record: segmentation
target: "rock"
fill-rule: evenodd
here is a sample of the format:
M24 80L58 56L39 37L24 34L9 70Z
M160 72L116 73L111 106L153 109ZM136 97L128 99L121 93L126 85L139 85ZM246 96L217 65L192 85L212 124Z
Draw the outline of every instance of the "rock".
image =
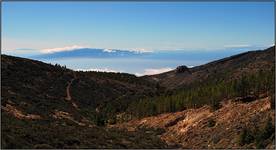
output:
M187 66L183 65L182 66L178 66L176 69L176 72L179 73L189 72L190 74L189 68Z
M53 147L47 144L36 144L35 146L34 144L34 149L52 149Z
M238 102L236 101L247 102L251 102L257 99L257 97L253 95L249 95L247 96L235 98L234 102L235 101Z

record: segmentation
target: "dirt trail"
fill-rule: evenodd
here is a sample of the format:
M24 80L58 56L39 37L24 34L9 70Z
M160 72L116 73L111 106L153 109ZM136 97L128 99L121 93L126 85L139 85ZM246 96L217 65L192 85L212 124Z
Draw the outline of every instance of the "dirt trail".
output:
M72 97L71 99L70 90L71 85L74 80L75 79L71 79L70 83L67 85L66 90L66 95L67 95L65 99L69 101L71 101Z
M74 78L72 79L71 79L66 88L66 96L65 100L70 101L72 103L73 107L78 108L78 107L74 101L72 99L70 91L71 86L75 79L77 78L75 72L73 72L73 74Z
M66 119L70 120L75 123L76 123L81 126L94 127L94 125L90 122L91 121L81 115L81 119L79 120L74 118L74 115L69 113L69 112L62 111L58 110L55 110L55 111L52 115L53 118L58 119ZM71 79L66 88L66 95L65 100L69 101L70 103L71 101L72 106L77 109L79 109L77 104L74 101L71 96L70 89L72 84L77 78L76 74L77 73L73 72L73 79Z

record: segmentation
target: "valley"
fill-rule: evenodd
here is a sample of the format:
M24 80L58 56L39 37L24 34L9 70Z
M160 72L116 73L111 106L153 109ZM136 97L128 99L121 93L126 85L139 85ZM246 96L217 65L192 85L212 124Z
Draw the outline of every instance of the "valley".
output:
M192 149L227 148L264 148L275 149L275 46L263 50L251 51L222 59L199 66L189 68L183 65L169 72L153 75L138 77L134 75L125 73L111 73L87 71L74 71L58 64L53 65L30 59L1 55L1 115L2 131L1 148L185 148Z

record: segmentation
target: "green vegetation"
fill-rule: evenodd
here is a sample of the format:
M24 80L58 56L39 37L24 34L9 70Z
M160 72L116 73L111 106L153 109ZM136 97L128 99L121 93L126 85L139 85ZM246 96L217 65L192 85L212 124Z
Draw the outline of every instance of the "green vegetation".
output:
M265 148L266 144L265 140L266 140L271 137L273 138L271 139L275 139L275 128L273 124L272 125L272 120L271 118L267 118L269 119L267 120L265 125L264 128L260 129L256 135L256 145L258 149Z
M97 125L103 126L109 123L113 123L117 122L116 115L126 110L130 102L143 98L158 94L160 87L155 83L150 82L142 78L139 78L133 75L122 73L85 72L75 72L76 78L73 82L70 88L70 91L72 99L80 109L76 111L71 102L65 100L66 94L66 88L70 80L75 79L73 70L66 69L66 66L62 66L57 64L53 65L43 63L38 61L3 55L1 60L2 72L1 91L2 101L2 106L5 106L6 104L11 102L13 106L29 114L37 114L47 119L53 111L58 110L68 112L75 118L80 119L82 116L89 119L89 121L93 122ZM97 108L99 112L95 112Z
M207 124L208 122L207 126L210 127L214 127L216 125L216 121L213 119L212 119L208 120Z
M181 90L168 92L165 94L151 98L140 99L139 101L135 101L131 103L127 111L132 115L136 117L141 117L154 115L162 113L180 111L189 108L196 108L200 107L204 105L210 105L214 111L220 107L220 102L224 99L228 99L232 98L239 97L241 101L246 102L254 100L261 94L266 93L270 94L266 91L274 91L275 87L275 75L274 68L270 69L272 70L266 71L261 70L256 73L248 75L245 75L239 78L228 81L220 80L206 80L210 82L201 82L195 83Z
M132 148L168 148L166 144L159 138L156 136L161 134L161 131L153 129L143 128L133 132L129 132L125 130L113 128L93 127L79 126L67 120L53 121L55 120L39 120L35 121L27 120L20 120L10 116L2 112L2 122L1 139L1 149L14 149L12 148L20 149L24 148L25 149L41 148L42 149L52 148L59 149L71 149L96 148L100 149L107 148L115 148L119 149Z
M126 73L118 73L108 72L110 73L102 72L98 72L88 71L90 72L85 72L85 74L91 77L94 77L102 79L109 79L119 81L121 82L133 84L147 86L151 86L154 84L142 78L140 78L134 75ZM84 73L81 71L80 71L80 72Z
M272 125L272 121L271 117L269 117L266 122L264 126L262 127L257 128L257 127L254 129L243 128L243 129L239 137L238 141L241 146L245 145L246 144L250 144L254 142L255 146L259 149L265 149L268 143L267 141L269 138L274 139L275 139L275 128L273 124Z
M231 99L243 102L249 102L261 97L271 96L271 106L275 108L275 88L274 51L270 50L261 55L262 52L250 52L221 60L206 65L200 66L192 70L182 66L174 72L170 72L169 76L173 81L175 76L175 82L171 82L170 78L162 80L164 74L152 81L150 76L146 77L137 77L133 75L122 73L81 72L74 72L64 66L46 64L42 62L21 58L1 55L1 104L3 108L7 108L12 105L12 109L22 111L23 114L33 114L41 116L42 120L21 120L6 112L6 110L2 109L1 148L116 148L168 148L166 144L158 136L163 132L159 129L140 128L136 131L131 132L124 130L106 127L107 124L114 124L124 122L136 118L160 114L162 113L180 111L190 108L197 108L208 104L214 111L220 108L221 101L225 99ZM271 119L266 122L264 126L253 130L244 128L239 137L239 144L244 145L254 143L259 148L263 148L267 146L269 141L273 141L275 135L272 121ZM63 112L75 120L81 122L82 119L94 125L94 127L80 126L69 119L56 119L52 116L55 111ZM66 87L72 81L70 88L71 101L66 100ZM216 127L216 121L211 119L207 123L208 128ZM184 118L180 117L164 126L168 127L173 125ZM176 85L174 84L183 78L183 84ZM72 102L76 104L77 108L72 105ZM166 86L162 81L168 82ZM186 82L191 77L191 82ZM215 141L219 142L218 137Z
M245 128L244 128L241 133L239 137L239 141L238 139L240 145L243 146L243 145L252 143L254 140L254 136L252 132L251 134L251 131Z

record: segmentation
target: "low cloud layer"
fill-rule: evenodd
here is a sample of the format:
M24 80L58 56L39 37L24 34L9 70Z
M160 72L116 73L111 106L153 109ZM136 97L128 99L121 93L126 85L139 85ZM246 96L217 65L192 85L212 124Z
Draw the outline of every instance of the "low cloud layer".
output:
M151 75L158 74L166 72L173 70L173 68L166 67L164 68L153 68L145 69L143 73L135 73L136 76Z
M52 53L66 51L72 51L78 49L87 48L89 47L85 46L73 45L74 46L69 46L56 48L42 49L41 52L44 53Z
M137 76L151 75L158 74L166 72L173 70L173 68L166 67L164 68L153 68L145 69L144 72L140 73L135 73L136 77ZM90 71L103 72L107 72L120 73L125 72L121 70L117 70L108 68L92 68L90 69L77 69L77 71Z
M111 53L116 52L115 50L111 49L105 49L102 51Z
M77 69L77 71L90 71L103 72L112 72L117 73L122 71L120 71L107 68L92 68L90 69Z

